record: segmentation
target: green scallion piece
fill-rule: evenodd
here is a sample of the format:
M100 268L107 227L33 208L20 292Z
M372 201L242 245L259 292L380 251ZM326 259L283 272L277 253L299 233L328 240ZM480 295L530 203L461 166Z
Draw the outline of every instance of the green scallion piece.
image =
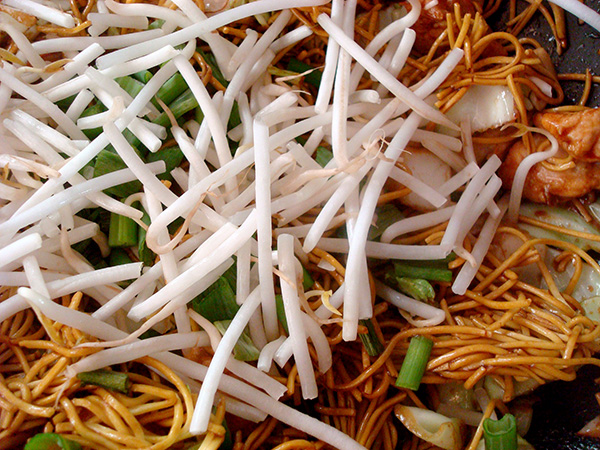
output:
M168 106L175 118L178 119L184 114L199 106L198 105L197 101L191 90L188 89L180 95L172 102ZM166 113L161 113L153 122L161 126L170 127L170 120Z
M516 419L512 414L506 414L500 420L495 420L488 418L484 420L483 427L485 446L486 450L516 450L518 446Z
M222 424L225 429L225 435L224 439L219 448L219 450L233 450L234 444L234 442L232 434L225 418L222 423Z
M111 216L108 240L109 247L130 247L138 244L138 225L131 219L127 217L112 213Z
M144 83L134 78L129 76L121 77L115 80L124 91L128 93L132 98L136 97L139 92L143 89Z
M132 77L145 84L151 79L153 75L150 71L146 70L142 70L131 75Z
M260 355L260 351L256 347L249 336L246 332L242 332L234 348L233 354L235 359L243 361L256 361ZM223 336L231 322L231 320L215 321L214 324L215 326Z
M314 280L309 272L302 265L303 273L303 279L302 283L303 285L303 289L306 290L310 289L314 284Z
M94 177L98 177L127 167L118 154L104 148L97 156L94 166ZM142 191L142 183L136 180L130 182L121 184L110 188L104 191L106 194L115 196L118 198L125 198L134 193Z
M360 324L366 327L368 331L366 334L364 333L359 334L361 340L369 356L378 356L383 352L384 348L375 331L375 329L371 319L364 320L360 320Z
M316 161L320 166L325 167L333 157L333 155L332 151L327 149L324 147L318 147L315 154L315 159Z
M171 178L170 172L174 169L180 165L184 157L183 153L178 146L174 146L170 147L164 148L154 153L149 153L146 158L146 162L164 161L166 169L162 174L157 175L157 178L164 180L170 180Z
M76 96L77 95L74 95L58 101L55 104L64 112L66 112L74 100Z
M420 279L404 277L393 277L398 287L399 291L415 299L423 302L430 303L435 299L435 291L431 284L426 279Z
M154 252L147 247L146 240L146 230L140 227L138 231L138 252L139 260L146 266L153 266L156 256ZM144 210L143 212L144 214L141 219L146 225L150 225L151 221L149 216Z
M287 334L289 334L288 326L284 308L283 299L281 295L277 295L275 296L276 304L276 309L277 317L282 326Z
M237 266L235 262L231 267L224 272L222 276L228 283L233 293L236 294L237 286Z
M317 88L319 88L321 82L322 76L322 70L316 70L311 66L300 61L292 57L288 63L287 68L288 70L299 74L304 73L312 69L312 71L304 76L305 81Z
M162 335L157 331L154 329L150 328L139 336L139 339L142 340L160 336Z
M228 130L230 130L236 127L241 124L241 119L239 111L239 107L237 102L234 102L232 108L228 122Z
M164 25L165 21L164 19L154 19L149 25L148 29L156 29L161 27Z
M382 234L389 226L405 217L394 205L387 204L376 208L376 223L370 226L368 234L368 240L373 241L378 241ZM348 237L345 227L339 227L336 233L337 237L347 239ZM317 155L317 163L318 161L318 153Z
M452 271L448 267L448 263L446 260L416 261L407 261L394 261L395 276L400 277L405 277L419 279L423 279L431 281L435 281L452 282Z
M368 239L372 241L377 241L387 228L396 222L404 218L404 216L397 207L392 204L386 204L376 209L376 213L377 219L375 225L370 227Z
M82 112L80 116L81 118L90 116L98 114L106 111L106 108L101 102L97 101L97 102L88 107ZM82 130L88 139L92 140L99 136L103 131L101 127L96 127L98 128L88 129Z
M235 291L229 282L226 276L222 276L201 294L191 301L191 307L198 313L207 319L212 322L228 320L232 319L240 308L237 304Z
M87 239L71 246L74 250L81 254L96 270L103 268L107 266L107 264L101 253L97 244L91 239Z
M83 383L98 386L107 389L123 393L124 394L128 394L132 383L131 382L128 375L124 373L105 370L102 369L89 372L82 372L77 375L78 379L82 381Z
M396 386L406 388L415 391L419 388L433 345L433 341L425 336L416 336L411 339L406 356L403 362L398 376L396 382Z
M80 444L74 441L67 439L60 435L55 433L39 433L34 436L28 441L24 447L24 450L79 450L82 448Z
M126 264L128 264L132 262L131 258L125 250L121 248L113 248L110 254L109 259L109 266L116 266Z
M156 97L168 106L171 103L184 92L189 88L183 77L178 71L177 73L170 77L157 92ZM154 104L159 107L158 101Z
M220 83L225 87L227 87L229 83L225 78L220 70L220 69L213 54L209 52L205 52L198 49L198 53L199 53L210 68L212 72L212 76Z
M204 114L200 107L196 107L194 111L194 117L197 123L198 122L200 125L204 119Z
M180 217L172 221L167 227L169 234L174 235L179 231L185 220L181 217Z

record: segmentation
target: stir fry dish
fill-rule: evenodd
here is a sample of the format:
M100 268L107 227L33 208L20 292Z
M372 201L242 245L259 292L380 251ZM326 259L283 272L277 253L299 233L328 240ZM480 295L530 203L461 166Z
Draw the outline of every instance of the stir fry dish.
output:
M556 380L573 381L582 365L600 365L600 279L600 109L586 106L598 77L590 73L557 73L544 46L519 34L535 15L548 23L558 55L568 47L565 16L576 15L583 31L600 30L600 14L576 0L523 2L496 0L1 0L0 11L0 449L235 449L527 450L534 389ZM583 93L577 103L565 101L563 82L578 82ZM581 430L586 436L600 436L600 419ZM487 23L502 12L507 19L493 28Z

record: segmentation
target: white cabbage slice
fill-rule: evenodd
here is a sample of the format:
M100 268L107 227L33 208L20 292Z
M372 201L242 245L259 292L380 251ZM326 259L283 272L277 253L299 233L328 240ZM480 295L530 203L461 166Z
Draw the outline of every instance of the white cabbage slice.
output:
M401 405L395 406L395 414L408 430L420 438L440 448L447 450L461 450L463 447L463 426L462 421L439 414L430 410L420 408Z

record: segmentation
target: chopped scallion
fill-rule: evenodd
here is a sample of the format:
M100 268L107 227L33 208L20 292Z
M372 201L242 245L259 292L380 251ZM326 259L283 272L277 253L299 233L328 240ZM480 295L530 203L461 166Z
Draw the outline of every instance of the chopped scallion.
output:
M303 271L303 280L302 285L303 283L303 289L306 290L310 289L314 284L314 281L310 273L309 273L304 266L302 267Z
M289 331L286 317L284 308L283 299L281 295L277 295L275 296L276 302L276 307L277 317L282 326L287 334L289 334Z
M127 166L122 160L119 155L114 152L104 149L97 155L94 167L94 177L98 177L121 169L127 168ZM136 180L118 185L105 190L106 194L115 196L118 198L125 198L134 193L142 191L142 183Z
M377 356L383 352L384 348L375 331L375 329L371 319L364 320L360 320L360 324L366 327L369 332L358 334L369 356Z
M391 204L386 204L377 208L376 213L377 219L375 225L370 227L368 238L369 240L376 241L390 225L404 218L404 216L397 207Z
M405 216L393 205L387 204L376 208L376 223L370 226L368 234L368 240L373 241L378 241L380 237L389 226L403 218ZM338 237L347 239L347 233L345 227L340 227L337 232Z
M160 28L164 25L165 21L164 19L156 19L150 23L148 29L155 29Z
M172 102L168 106L175 118L178 119L184 114L198 107L197 101L191 90L188 89L180 95ZM170 127L171 123L167 114L163 111L153 122L161 126Z
M433 341L425 336L416 336L411 339L406 356L403 362L395 384L399 387L410 389L414 391L418 390L433 346Z
M234 446L233 437L230 430L226 419L224 419L222 423L222 424L225 429L225 434L224 439L219 448L221 450L232 450Z
M106 107L100 102L98 100L97 102L88 107L81 113L80 117L82 118L98 114L107 111ZM101 126L96 128L82 130L88 139L93 140L103 132Z
M323 167L324 167L333 159L333 155L332 151L327 149L324 147L318 147L315 154L315 159L317 163Z
M153 266L156 256L154 252L147 247L146 240L146 230L140 227L138 231L138 256L140 261L146 266ZM149 216L144 210L143 212L144 214L141 219L146 225L150 225L151 221Z
M258 359L260 352L256 347L249 336L246 332L242 332L234 348L234 358L243 361L254 361ZM232 320L214 321L214 325L223 336Z
M400 277L405 277L419 279L423 279L431 281L435 281L452 282L452 271L448 267L448 262L444 260L418 261L404 260L402 261L394 261L395 276Z
M500 420L495 420L488 418L483 421L483 426L485 445L486 450L517 450L517 429L515 417L511 414L506 414Z
M76 95L72 95L64 99L57 101L56 104L63 112L66 112L76 97Z
M126 251L121 248L114 248L111 252L109 258L109 266L115 266L132 263L132 261Z
M108 240L109 247L130 247L136 245L138 242L138 225L131 219L127 217L112 213L111 216Z
M236 296L235 291L228 280L227 276L223 275L205 291L197 297L192 300L191 305L194 310L211 322L229 320L233 319L239 308L236 302Z
M435 292L431 284L427 280L414 278L392 276L393 280L396 284L399 291L415 299L423 302L430 303L435 299Z
M60 435L55 433L39 433L34 436L28 441L24 447L24 450L81 450L81 445L74 441L67 439Z
M228 130L230 130L241 124L241 119L237 102L234 102L232 108L228 122Z
M308 71L313 70L304 76L306 82L312 85L317 88L319 88L321 82L322 74L322 70L316 70L311 66L296 59L292 58L288 63L287 68L290 71L297 73L304 73Z
M145 84L151 79L153 75L150 71L146 70L142 70L142 71L132 74L132 78L133 77L141 82Z
M129 76L124 76L126 77L121 77L116 79L116 80L120 87L132 97L134 97L143 89L144 85L141 81Z
M139 336L139 339L142 340L155 337L161 336L161 334L159 332L152 328L150 328Z
M156 97L166 104L169 105L178 97L189 88L183 77L178 71L177 73L170 77L157 92ZM154 103L157 107L159 106L158 102Z
M174 169L180 165L184 158L183 153L178 146L174 146L161 149L154 153L149 153L146 158L147 163L158 161L164 161L166 169L164 173L157 175L157 178L164 180L170 180L171 178L170 172Z
M198 52L202 57L202 58L210 68L212 72L212 75L222 86L227 87L229 83L225 78L220 70L215 58L213 54L209 52L205 52L199 49L198 48Z
M131 382L128 375L124 373L105 370L97 370L89 372L82 372L76 375L83 383L90 384L126 394L128 394L131 386Z

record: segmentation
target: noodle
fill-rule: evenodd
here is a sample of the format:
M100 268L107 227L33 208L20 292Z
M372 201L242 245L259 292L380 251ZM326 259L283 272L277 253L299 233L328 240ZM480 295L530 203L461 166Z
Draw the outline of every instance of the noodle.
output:
M37 433L57 433L87 449L191 449L278 450L338 448L423 449L439 447L399 424L399 408L414 407L431 412L448 400L444 386L471 393L471 411L483 417L452 450L477 449L484 434L483 420L512 412L513 400L537 385L557 380L574 381L579 366L600 364L594 353L600 340L600 324L589 316L580 292L588 277L600 277L600 265L578 242L596 250L600 233L521 213L514 224L502 218L507 206L495 169L512 146L522 145L526 156L555 149L533 137L531 125L535 111L584 111L598 77L591 73L555 75L539 42L517 36L537 13L549 23L560 55L567 43L564 11L553 3L549 9L541 1L457 3L447 9L433 2L406 2L398 10L379 0L358 0L356 18L343 10L354 8L338 0L292 0L288 9L273 0L206 2L200 0L120 1L72 0L38 11L52 21L0 4L14 33L2 32L0 106L6 143L0 185L0 249L7 256L1 267L0 322L0 448L17 448ZM450 137L441 128L452 125L444 114L459 111L463 135L474 127L465 106L475 89L500 92L512 102L509 117L476 129L472 136ZM415 336L433 342L418 392L397 384ZM86 357L107 363L101 348L132 344L144 351L102 371L103 381L89 381L89 371L71 377ZM579 169L580 158L565 151L535 165L559 176ZM92 42L119 50L99 56L98 70L76 62L77 51ZM561 81L584 82L579 105L565 105ZM440 260L389 260L383 256L409 247L417 254L440 254ZM510 8L506 31L491 31L485 20L504 6ZM123 263L139 272L131 284L100 268ZM178 340L203 329L212 345L189 348ZM158 352L147 339L152 333L172 339L174 351ZM585 197L570 202L586 222L597 220ZM409 303L405 310L380 296L382 284ZM141 106L139 92L148 94L159 69L167 81ZM78 228L98 224L80 243L70 238ZM136 40L138 20L158 34ZM110 36L132 37L133 47L106 42ZM65 41L65 51L40 55L39 44L59 49ZM406 25L379 34L402 14ZM428 221L426 214L448 207L447 215ZM197 30L197 44L176 46ZM368 251L355 243L365 236L374 244ZM116 17L129 23L101 31ZM320 83L331 83L323 106ZM415 109L443 125L423 122ZM395 69L393 59L401 56L406 63ZM84 131L85 117L98 128ZM127 380L125 388L113 384L116 377ZM250 396L233 393L242 384ZM392 224L400 232L383 234ZM421 194L418 182L432 189Z

